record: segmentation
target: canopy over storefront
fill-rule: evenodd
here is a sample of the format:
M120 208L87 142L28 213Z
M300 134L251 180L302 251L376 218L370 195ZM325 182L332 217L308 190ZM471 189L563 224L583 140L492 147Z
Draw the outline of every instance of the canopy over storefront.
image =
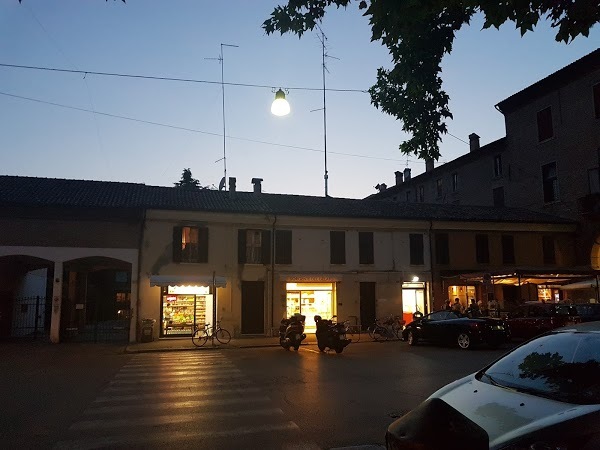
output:
M588 280L584 280L573 283L571 283L561 286L561 289L566 290L590 289L597 289L598 287L598 280L596 279L586 279Z
M226 287L226 278L221 276L203 275L150 275L150 286L212 286L213 284L217 287Z
M528 284L545 285L562 289L564 285L569 285L587 280L600 275L600 271L585 269L566 269L517 269L513 270L484 272L460 274L459 278L467 282L476 283L483 283L507 285L515 285Z

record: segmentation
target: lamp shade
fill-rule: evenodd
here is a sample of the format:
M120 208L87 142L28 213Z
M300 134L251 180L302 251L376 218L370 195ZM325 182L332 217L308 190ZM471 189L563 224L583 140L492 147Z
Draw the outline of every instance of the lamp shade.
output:
M275 99L272 104L271 109L272 114L279 116L284 116L290 114L290 106L288 102L285 97L285 94L281 88L275 93Z

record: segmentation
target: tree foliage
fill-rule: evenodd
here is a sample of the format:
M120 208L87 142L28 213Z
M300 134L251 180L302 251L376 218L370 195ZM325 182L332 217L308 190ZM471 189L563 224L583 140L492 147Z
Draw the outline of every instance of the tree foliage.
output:
M174 186L178 188L191 189L199 190L201 189L205 189L205 187L201 186L199 180L192 177L192 173L190 168L184 168L182 174L181 178L179 182L174 183Z
M485 20L483 28L498 27L511 20L523 35L534 27L540 20L547 19L556 31L556 40L567 43L581 35L588 37L590 28L600 21L600 3L596 0L500 0L362 0L354 2L369 20L373 41L380 41L389 49L393 65L392 69L378 68L377 73L377 83L369 89L372 105L402 121L404 130L413 136L399 145L403 154L414 154L420 158L438 160L440 156L439 143L443 134L447 133L446 120L453 118L448 106L449 96L442 88L441 63L444 55L451 53L456 32L477 13L481 13ZM278 31L282 34L290 32L302 36L304 32L311 30L322 20L328 7L348 7L353 0L288 0L287 5L276 7L269 18L262 25L268 35Z

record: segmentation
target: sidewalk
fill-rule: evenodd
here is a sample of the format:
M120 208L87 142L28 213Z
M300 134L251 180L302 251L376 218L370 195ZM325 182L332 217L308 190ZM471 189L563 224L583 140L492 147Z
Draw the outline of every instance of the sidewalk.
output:
M125 353L132 353L158 352L169 351L198 350L233 349L248 348L279 347L279 337L270 337L258 336L256 337L248 337L232 338L228 344L221 344L215 339L213 346L209 340L203 347L196 347L192 342L190 337L162 338L151 342L143 343L139 342L131 343L126 346ZM302 342L302 346L317 346L317 341L314 333L307 333L306 339ZM369 337L367 333L361 335L359 343L372 341Z

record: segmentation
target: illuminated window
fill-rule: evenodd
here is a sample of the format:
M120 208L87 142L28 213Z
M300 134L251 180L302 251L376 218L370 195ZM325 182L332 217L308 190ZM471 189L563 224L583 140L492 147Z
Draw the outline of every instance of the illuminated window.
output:
M183 226L185 227L174 227L173 234L173 258L174 262L193 263L203 263L208 262L208 229L204 227L203 228L197 227Z

